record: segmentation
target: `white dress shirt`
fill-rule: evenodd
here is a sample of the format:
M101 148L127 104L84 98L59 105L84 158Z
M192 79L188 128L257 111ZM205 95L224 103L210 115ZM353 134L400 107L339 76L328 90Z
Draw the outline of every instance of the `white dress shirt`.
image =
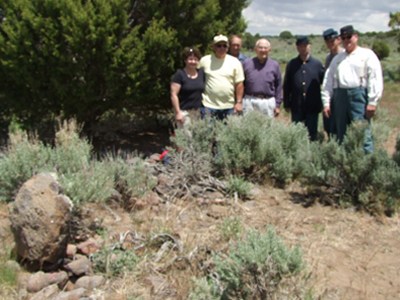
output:
M322 89L322 99L324 107L329 107L334 88L350 88L363 87L367 88L368 94L368 105L377 105L377 103L382 96L383 90L383 79L382 68L379 60L373 51L370 49L357 46L357 47L352 53L342 52L335 56L325 74Z

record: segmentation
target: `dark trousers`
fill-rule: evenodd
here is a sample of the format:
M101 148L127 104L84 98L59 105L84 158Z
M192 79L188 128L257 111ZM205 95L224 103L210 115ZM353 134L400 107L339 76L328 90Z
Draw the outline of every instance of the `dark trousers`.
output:
M361 121L370 123L370 120L367 120L366 115L366 108L368 103L367 96L367 90L362 87L358 88L344 89L339 88L335 89L334 88L333 99L331 106L334 128L339 144L343 141L348 126L354 121ZM373 153L373 143L371 129L369 125L364 132L364 144L363 148L366 153Z
M234 113L234 109L233 108L229 109L215 109L207 107L202 107L200 111L201 115L202 120L203 119L207 117L211 117L215 118L219 120L224 120L228 115L232 115Z
M300 111L292 111L291 115L292 119L292 122L296 123L300 123L300 122L304 124L308 131L309 135L311 141L316 141L317 139L318 127L318 121L319 113L308 113Z

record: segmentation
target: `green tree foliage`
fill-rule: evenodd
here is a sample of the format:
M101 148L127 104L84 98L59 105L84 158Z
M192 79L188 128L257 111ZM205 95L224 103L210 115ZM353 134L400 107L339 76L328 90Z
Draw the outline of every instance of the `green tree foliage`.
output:
M400 11L392 13L389 14L390 19L388 25L388 26L392 28L392 30L396 33L399 46L399 50L400 48Z
M293 38L293 36L291 32L289 31L282 31L279 35L280 38L285 40L289 40L289 39Z
M18 0L4 0L0 6L3 15L0 27L0 93L4 96L3 109L18 116L25 123L31 124L56 115L76 116L79 121L91 122L108 109L120 110L124 108L132 109L138 106L146 106L168 105L168 84L171 76L177 67L182 65L180 58L180 52L183 47L189 45L199 45L204 52L212 37L216 32L231 33L242 33L246 26L240 12L249 4L246 0L167 1L147 0L130 1L116 0L56 0L40 1Z
M385 42L381 41L375 41L372 46L372 49L375 53L378 56L379 60L383 60L384 58L388 57L390 53L390 49L388 45Z

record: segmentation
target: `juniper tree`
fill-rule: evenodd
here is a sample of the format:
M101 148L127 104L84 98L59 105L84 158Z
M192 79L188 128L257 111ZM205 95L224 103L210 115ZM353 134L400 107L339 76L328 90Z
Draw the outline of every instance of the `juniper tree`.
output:
M174 0L170 1L148 0L127 1L119 0L55 0L41 1L19 0L3 0L0 6L1 11L0 34L0 93L3 105L2 110L17 115L21 120L31 124L55 115L76 116L78 120L87 122L95 120L104 112L110 109L116 110L129 109L139 106L169 106L168 95L168 83L174 71L181 63L180 52L183 47L189 45L199 45L205 52L212 37L216 32L233 33L242 33L246 27L240 12L249 4L247 0L204 0Z

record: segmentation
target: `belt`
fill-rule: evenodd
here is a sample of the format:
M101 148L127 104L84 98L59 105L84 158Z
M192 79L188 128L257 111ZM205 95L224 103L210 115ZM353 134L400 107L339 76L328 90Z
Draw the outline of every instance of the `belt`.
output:
M265 94L245 94L248 96L256 98L264 98L262 99L267 98L271 98L269 97Z

